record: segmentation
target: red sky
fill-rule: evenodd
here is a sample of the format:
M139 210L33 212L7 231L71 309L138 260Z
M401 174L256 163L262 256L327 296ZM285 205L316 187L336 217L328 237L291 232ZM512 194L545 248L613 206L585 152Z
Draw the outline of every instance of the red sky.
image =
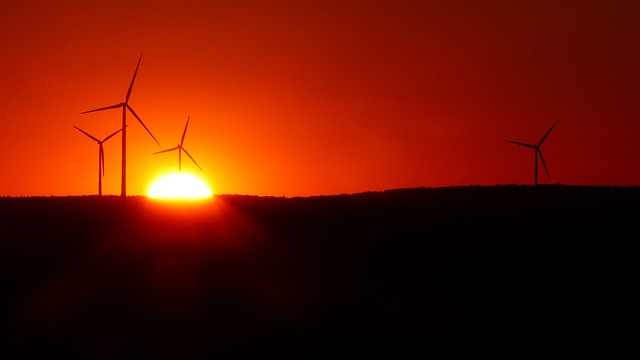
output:
M205 172L183 158L183 171L200 175L217 193L298 196L359 192L418 186L528 184L533 182L533 151L511 144L507 140L536 143L555 121L559 123L541 147L552 178L540 177L540 181L576 185L640 185L640 122L638 117L640 88L640 3L636 1L367 1L55 1L3 0L0 4L0 102L2 106L0 140L0 196L97 194L97 145L73 128L73 124L101 139L121 127L121 113L117 110L80 115L83 111L123 101L139 56L143 55L130 103L162 145L158 146L131 116L128 121L127 184L129 195L143 195L159 175L177 170L177 153L150 155L178 143L188 115L192 117L184 145ZM120 193L120 136L105 143L106 165L103 190L107 195Z

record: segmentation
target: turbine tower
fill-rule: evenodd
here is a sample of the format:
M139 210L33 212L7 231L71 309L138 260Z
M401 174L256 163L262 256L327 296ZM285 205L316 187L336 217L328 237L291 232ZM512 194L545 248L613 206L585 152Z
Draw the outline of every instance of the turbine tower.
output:
M73 126L78 130L84 134L98 143L98 149L99 147L98 155L99 159L98 174L98 195L102 196L102 178L104 175L104 156L103 143L104 143L123 129L119 129L102 140L96 138L78 127Z
M179 172L181 172L181 154L183 150L185 153L194 163L202 171L203 171L201 167L199 166L195 160L183 146L184 141L187 129L189 122L190 116L189 116L186 123L182 136L181 141L177 146L172 148L160 151L154 153L152 154L157 154L171 151L178 150L179 157Z
M545 134L537 144L529 144L508 140L508 142L518 145L534 149L535 158L534 167L534 186L538 186L538 155L539 155L547 175L550 180L550 177L544 158L540 149L540 147L550 133L556 125L558 121L557 120Z
M133 115L155 141L159 144L157 140L135 112L129 104L129 101L142 56L141 54L131 82L126 95L124 102L117 104L82 112L79 114L84 114L94 112L111 109L122 108L122 165L121 195L123 198L126 197L126 130L127 124L126 119L127 109Z

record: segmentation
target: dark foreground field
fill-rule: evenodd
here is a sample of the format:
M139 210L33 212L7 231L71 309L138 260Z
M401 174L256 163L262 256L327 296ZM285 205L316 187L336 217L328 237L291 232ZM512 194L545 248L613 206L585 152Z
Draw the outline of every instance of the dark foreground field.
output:
M90 197L0 198L0 276L2 288L0 319L1 358L29 358L62 355L84 358L363 358L377 355L385 358L474 357L482 355L507 358L596 357L619 351L625 343L633 341L630 293L638 282L631 273L636 253L631 246L640 239L640 187L498 186L490 187L419 188L350 195L301 198L278 198L230 195L218 196L211 202L196 204L159 203L144 198Z

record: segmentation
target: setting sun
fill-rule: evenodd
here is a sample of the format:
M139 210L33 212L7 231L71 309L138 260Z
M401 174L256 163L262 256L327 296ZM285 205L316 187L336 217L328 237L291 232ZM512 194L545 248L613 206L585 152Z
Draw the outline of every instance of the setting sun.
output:
M148 191L147 196L152 198L165 199L202 199L212 197L212 193L208 186L200 179L194 175L178 173L174 173L162 177L155 181Z

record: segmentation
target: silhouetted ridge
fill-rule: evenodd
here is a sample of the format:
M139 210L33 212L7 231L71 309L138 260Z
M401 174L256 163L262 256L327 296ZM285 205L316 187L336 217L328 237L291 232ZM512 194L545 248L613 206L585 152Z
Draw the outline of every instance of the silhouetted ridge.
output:
M610 337L624 336L622 324L632 309L621 290L631 284L632 245L640 234L637 224L640 188L549 185L533 186L506 185L400 189L352 194L290 198L241 195L217 195L211 202L185 203L158 202L142 197L103 196L0 198L0 223L3 233L0 255L0 274L4 290L1 307L4 353L16 352L25 357L68 355L117 357L128 356L189 358L286 356L332 358L351 353L361 356L410 357L462 357L483 355L508 358L541 358L551 353L590 356L611 351Z

